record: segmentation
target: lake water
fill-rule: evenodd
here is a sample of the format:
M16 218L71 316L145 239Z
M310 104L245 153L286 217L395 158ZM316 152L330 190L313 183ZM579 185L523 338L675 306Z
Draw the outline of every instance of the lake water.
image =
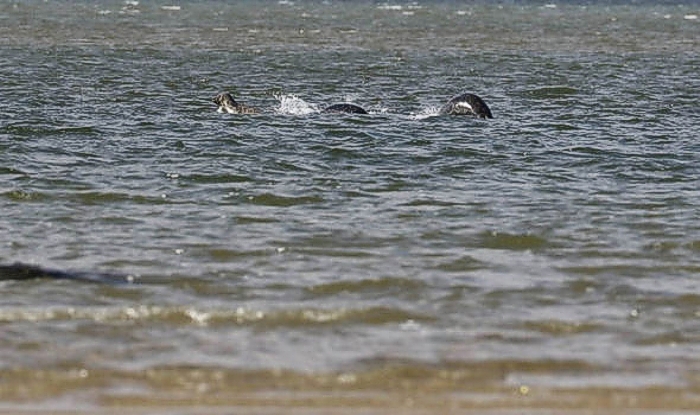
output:
M699 2L487 2L253 1L99 1L3 1L0 16L0 261L94 274L98 282L44 279L0 281L0 413L182 413L676 413L700 410L700 6ZM492 107L493 120L436 115L438 107L464 90L480 95ZM217 113L210 98L223 90L263 113L240 116ZM328 115L319 112L326 104L349 101L367 108L370 115ZM129 275L120 284L102 274Z

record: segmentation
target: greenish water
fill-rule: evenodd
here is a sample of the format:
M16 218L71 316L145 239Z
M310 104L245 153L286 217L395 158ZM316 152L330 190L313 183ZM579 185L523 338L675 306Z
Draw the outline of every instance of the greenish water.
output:
M129 274L134 283L119 285L48 279L0 282L0 410L104 410L117 406L209 405L222 408L270 403L343 407L348 402L373 408L419 407L433 409L522 407L562 409L642 409L660 413L696 409L700 391L700 182L699 178L700 6L695 2L663 4L398 2L130 2L98 0L94 2L34 1L0 4L0 263L25 262L54 269ZM493 120L437 116L437 108L463 90L478 94L492 107ZM210 98L222 90L263 111L257 116L218 114ZM346 101L364 106L369 116L319 114L323 105Z

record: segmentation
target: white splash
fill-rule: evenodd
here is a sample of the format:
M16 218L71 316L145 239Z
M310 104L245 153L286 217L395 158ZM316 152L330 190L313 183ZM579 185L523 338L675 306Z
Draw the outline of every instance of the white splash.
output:
M434 107L433 106L424 108L419 112L411 115L411 118L418 120L420 120L432 117L439 115L440 109L440 107Z
M384 107L375 107L377 108L367 109L366 107L368 114L375 115L385 115L389 114L389 109Z
M279 94L273 97L278 100L280 104L279 108L274 111L279 114L300 115L305 115L320 112L316 105L308 103L295 95Z
M344 102L349 103L354 103L359 99L359 95L356 93L348 93L343 96L343 98Z
M399 5L394 5L385 4L377 6L377 9L384 10L392 10L399 11L403 10L403 6Z

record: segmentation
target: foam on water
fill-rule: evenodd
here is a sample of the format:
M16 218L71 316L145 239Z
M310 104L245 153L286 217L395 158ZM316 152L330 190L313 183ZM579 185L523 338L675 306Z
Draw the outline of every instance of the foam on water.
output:
M309 103L295 95L291 94L275 94L273 97L279 101L279 107L275 109L275 112L279 114L298 115L304 115L321 112L319 108L316 104Z
M439 115L440 107L432 106L428 106L423 108L417 113L411 114L409 117L413 119L419 120L428 119L426 118L434 117Z

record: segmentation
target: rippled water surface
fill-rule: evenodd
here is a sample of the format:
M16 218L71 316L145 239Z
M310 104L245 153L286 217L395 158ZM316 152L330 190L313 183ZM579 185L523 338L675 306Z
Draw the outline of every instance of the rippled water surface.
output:
M126 405L136 412L171 413L168 408L208 407L203 413L294 406L300 410L443 413L475 410L532 413L567 410L676 412L700 408L700 108L700 4L693 2L665 4L397 2L167 2L98 0L93 2L39 1L0 4L0 264L22 263L93 276L84 280L11 280L0 274L0 410L107 412ZM495 116L490 120L435 115L449 98L465 90L483 96ZM263 113L243 116L217 113L210 98L224 90ZM319 113L326 104L348 101L364 106L370 115L331 115Z

